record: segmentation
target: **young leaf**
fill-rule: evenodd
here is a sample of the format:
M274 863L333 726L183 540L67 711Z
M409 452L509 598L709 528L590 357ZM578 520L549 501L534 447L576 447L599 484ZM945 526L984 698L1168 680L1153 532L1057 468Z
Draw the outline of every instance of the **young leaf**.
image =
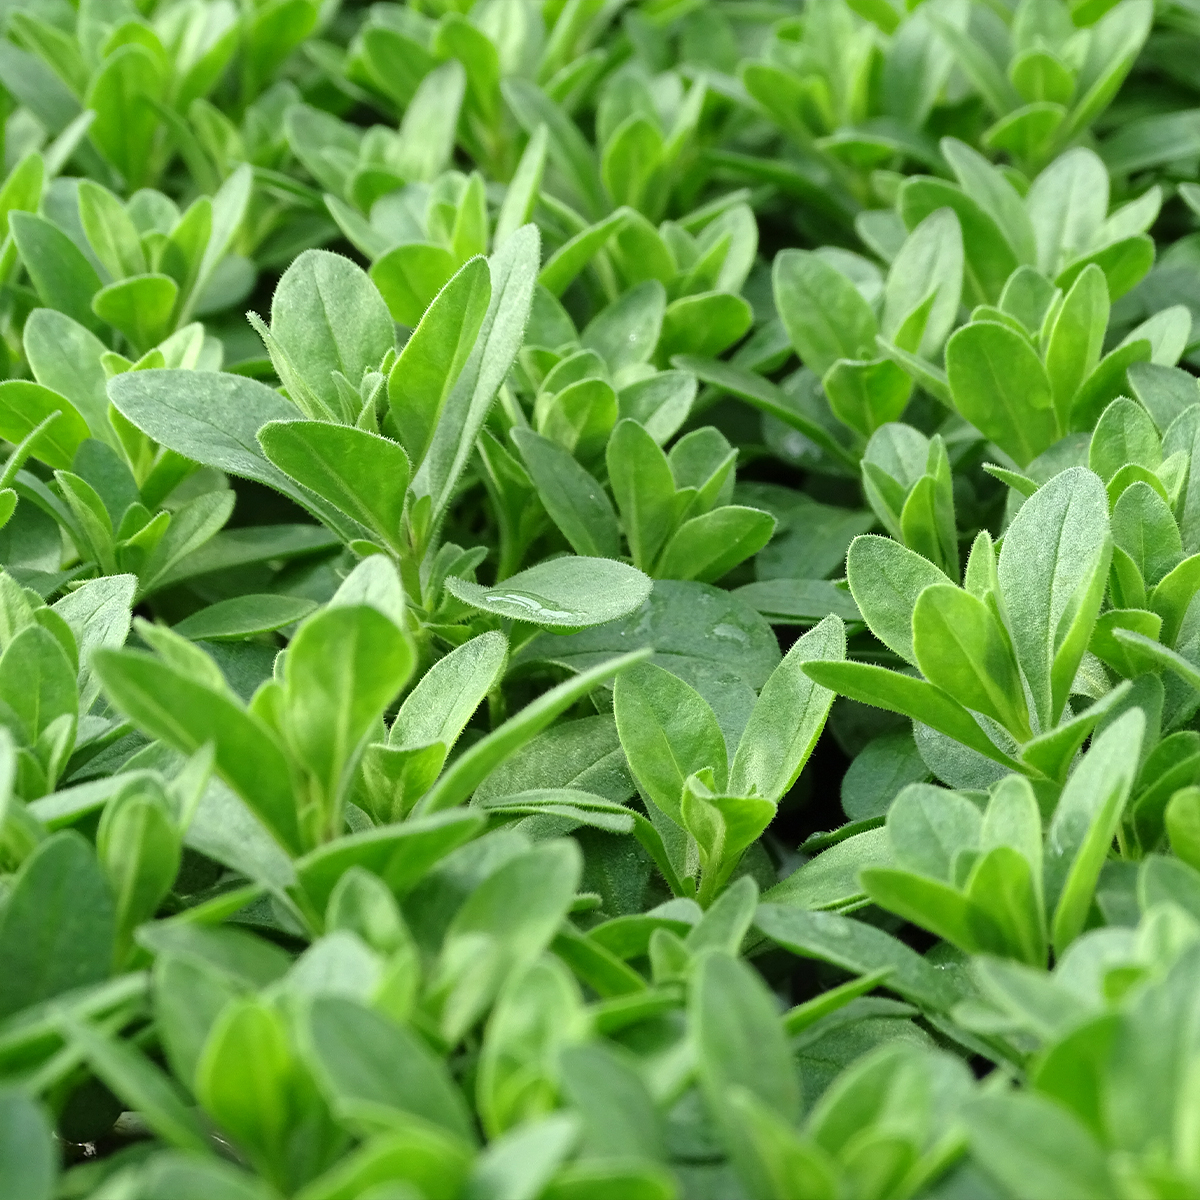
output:
M822 258L811 252L786 249L775 258L772 275L776 306L794 346L804 364L819 375L824 375L838 358L859 359L873 354L878 325L870 306L848 278Z
M412 482L417 496L431 496L433 520L439 519L449 502L460 475L472 453L478 436L498 389L510 369L520 345L531 304L536 276L539 240L536 228L528 225L508 239L488 262L491 279L491 298L471 352L446 403L428 451Z
M618 678L614 691L614 712L623 748L636 778L650 802L677 824L682 824L680 806L686 778L705 769L712 770L718 791L724 789L727 770L727 753L724 739L711 708L695 690L674 674L648 663L629 669Z
M832 692L815 684L804 672L801 664L817 660L839 660L845 657L845 630L839 618L831 615L798 639L763 687L735 753L729 775L729 791L739 795L758 795L778 804L797 779L816 744L834 697Z
M1035 715L1041 730L1046 732L1060 717L1101 603L1111 546L1107 514L1107 500L1102 483L1092 472L1076 467L1059 474L1025 503L1006 533L996 568L1017 658L1031 691Z
M304 622L291 642L283 667L281 708L286 736L294 757L312 773L325 811L301 816L306 835L314 841L341 833L337 800L345 784L345 772L382 713L404 685L413 669L414 655L404 631L377 609L363 605L333 605Z
M282 276L272 299L270 336L288 358L304 388L318 399L331 414L343 410L334 374L338 373L356 390L366 370L377 368L384 354L395 345L394 325L380 294L363 271L343 256L310 249L301 254ZM297 405L302 403L302 396L292 396ZM290 383L281 373L285 386Z
M1047 906L1053 910L1053 942L1058 955L1082 932L1096 883L1118 826L1137 769L1145 724L1144 714L1137 708L1129 710L1097 737L1064 788L1046 837L1045 888Z
M966 707L994 718L1021 741L1031 736L1021 680L1008 632L984 602L949 583L926 587L918 596L912 617L913 645L918 666L929 681L944 690Z
M945 574L923 557L905 548L896 541L874 535L861 535L851 543L847 556L847 578L856 603L872 632L887 646L909 662L917 665L913 642L913 615L918 598L926 588L946 583Z
M435 428L473 348L491 299L491 280L486 260L476 257L463 266L434 298L396 360L388 378L388 400L399 437L412 463L419 466L430 446Z
M946 348L946 370L955 406L964 417L1005 450L1022 468L1056 440L1058 430L1051 384L1042 363L1026 339L1008 327L982 319L966 325L951 337Z
M265 456L274 466L377 535L388 546L395 549L401 544L401 524L411 469L408 457L400 447L385 437L363 429L317 421L292 421L267 421L256 434Z

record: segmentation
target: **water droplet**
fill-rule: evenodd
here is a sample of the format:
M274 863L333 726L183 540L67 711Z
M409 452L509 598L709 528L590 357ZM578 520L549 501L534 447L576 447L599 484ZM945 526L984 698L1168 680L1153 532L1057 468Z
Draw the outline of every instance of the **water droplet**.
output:
M712 631L714 636L737 641L743 645L748 644L750 639L746 631L728 623L722 623L715 626Z
M489 593L484 597L487 602L495 604L503 603L513 605L527 612L532 621L552 621L578 619L583 615L567 610L556 608L548 601L543 598L524 592L510 591Z

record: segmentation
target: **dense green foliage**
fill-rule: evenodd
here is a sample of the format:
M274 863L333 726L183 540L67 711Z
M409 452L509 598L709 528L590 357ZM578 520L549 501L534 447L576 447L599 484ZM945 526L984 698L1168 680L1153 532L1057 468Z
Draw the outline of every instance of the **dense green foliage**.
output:
M367 6L296 0L12 0L0 54L0 1197L6 1200L1168 1200L1200 1194L1200 334L1200 4L1195 0L418 0Z

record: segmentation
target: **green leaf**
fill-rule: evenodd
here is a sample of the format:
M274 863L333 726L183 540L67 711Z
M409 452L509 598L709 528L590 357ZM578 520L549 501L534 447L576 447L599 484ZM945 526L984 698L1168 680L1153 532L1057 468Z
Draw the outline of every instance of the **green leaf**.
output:
M858 459L837 441L826 428L790 403L788 395L776 385L758 375L727 362L681 355L672 360L675 366L696 374L702 382L713 384L801 433L842 465L852 470L858 470Z
M0 981L0 1016L8 1017L32 1005L106 979L111 971L115 930L114 902L91 847L77 832L57 832L40 843L13 878L6 903L0 913L0 951L8 967Z
M616 425L608 442L606 456L611 484L635 565L648 571L672 532L677 514L676 487L667 457L649 433L636 420L624 419Z
M212 604L192 614L173 626L174 631L194 641L242 641L263 634L286 628L308 616L316 606L314 602L305 598L273 594L250 594Z
M898 209L906 227L912 231L932 214L947 207L957 216L962 233L964 252L964 286L968 303L994 303L999 297L1006 282L1019 265L1017 257L1002 229L983 207L954 184L941 179L919 176L905 180L899 190Z
M649 656L647 651L636 651L617 657L610 657L551 689L463 753L418 805L420 814L430 814L462 803L497 766L554 721L561 714L603 682Z
M976 805L958 793L922 783L917 783L904 788L896 797L888 811L886 826L892 852L900 868L950 884L955 883L955 860L960 851L973 851L979 843L983 822Z
M926 357L935 356L955 322L962 288L963 256L962 232L953 210L939 209L928 216L909 234L888 272L880 331L885 338L894 339L915 311L922 307L932 292L934 298L916 346L907 347Z
M13 1089L0 1096L0 1175L4 1178L11 1200L50 1200L54 1194L59 1170L60 1154L54 1138L54 1130L42 1106L33 1099Z
M1063 721L1051 730L1025 743L1021 750L1021 759L1058 783L1064 780L1076 752L1100 720L1118 704L1122 702L1127 694L1127 684L1123 681L1078 715L1068 721Z
M210 742L214 743L216 770L258 816L285 849L298 854L302 845L288 762L275 735L256 717L246 712L231 697L207 687L143 652L98 650L92 663L111 701L149 736L159 738L188 756Z
M155 1155L146 1163L143 1185L152 1192L176 1197L180 1200L269 1200L271 1193L267 1184L254 1179L243 1171L214 1158L199 1159L187 1154L166 1152Z
M625 616L639 608L650 594L651 581L637 569L613 559L572 556L550 560L520 572L492 588L454 577L447 578L446 588L460 600L483 611L542 626L575 629L604 623Z
M930 773L919 754L911 732L905 730L875 737L855 756L841 781L841 801L843 810L852 821L866 820L885 816L892 802L906 785L926 781Z
M49 308L37 308L26 319L22 337L24 351L35 378L39 383L69 400L87 423L92 435L115 447L119 444L108 418L107 378L100 359L107 349L91 331L65 314Z
M89 712L99 693L100 685L89 661L94 650L105 647L118 648L123 644L130 628L131 610L136 592L136 579L130 575L116 575L88 581L53 604L53 611L63 618L71 628L79 650L79 710L82 716Z
M491 1200L538 1200L578 1141L580 1120L571 1113L553 1113L537 1120L530 1121L495 1140L477 1157L468 1182L468 1194Z
M651 279L635 285L599 313L588 323L580 338L582 346L599 354L614 375L625 368L650 361L657 345L663 324L667 301L666 291L658 280Z
M451 500L459 478L475 448L476 440L497 392L508 373L520 346L531 305L537 271L538 235L532 224L515 233L490 258L491 298L474 347L444 407L432 443L412 482L416 496L430 495L432 502L432 517L436 522Z
M333 1110L351 1118L371 1119L392 1112L411 1114L471 1145L475 1140L467 1106L444 1064L418 1036L354 1001L332 995L314 999L302 1024L303 1052Z
M345 776L363 742L412 673L415 655L404 632L378 609L361 604L331 606L305 621L290 643L283 668L281 700L285 734L294 757L312 773L330 809L314 818L336 821L325 835L340 833L333 804L347 782ZM307 824L305 830L314 841L314 827Z
M589 463L595 459L605 444L618 416L618 406L615 391L604 379L585 378L569 384L556 394L542 393L548 400L538 415L537 430L558 442L579 459Z
M733 589L735 594L765 616L775 625L797 624L806 625L815 624L826 616L836 615L847 621L861 620L861 614L852 598L846 590L834 583L824 580L800 579L765 579Z
M661 366L672 361L675 355L716 356L736 343L748 332L753 322L753 311L748 302L739 296L729 292L711 291L679 298L669 305L664 315L663 328L657 351L657 360Z
M546 127L549 140L548 152L551 161L569 182L582 202L584 214L592 219L598 218L607 208L595 153L568 116L536 86L526 79L511 77L502 81L501 88L505 101L526 133L534 136L541 125Z
M413 463L419 466L431 443L438 420L474 346L491 297L491 282L486 260L476 257L461 268L435 297L397 358L388 378L388 396L392 417L401 441Z
M762 796L778 804L793 785L815 747L834 697L832 692L815 684L804 672L802 664L818 660L839 660L845 657L845 632L839 617L830 616L799 638L765 684L740 740L730 769L729 789L736 794Z
M1066 137L1089 125L1109 104L1132 66L1149 34L1153 17L1153 6L1141 0L1112 7L1093 27L1086 56L1080 68L1076 82L1077 101L1069 120Z
M331 413L342 411L342 400L332 373L337 372L357 391L365 371L378 368L384 354L395 345L394 325L378 290L363 271L344 257L324 251L308 250L295 259L281 278L272 298L270 336L285 356L301 386ZM293 381L281 370L280 379L291 390ZM305 396L293 394L292 399L303 408Z
M1025 338L1003 325L990 321L973 321L952 336L946 346L946 370L956 409L972 424L1006 451L1022 467L1057 440L1057 425L1050 380L1040 359Z
M774 942L800 956L826 961L861 976L887 967L889 989L919 1005L937 1011L945 1011L957 1001L959 990L952 976L931 963L898 939L867 923L830 913L806 912L780 904L762 903L756 912L754 925Z
M373 531L387 546L398 549L402 541L402 518L411 470L408 456L395 442L366 430L321 421L269 421L258 430L257 438L267 459L296 482L316 493L355 521Z
M664 139L656 123L639 114L630 114L605 143L601 166L602 179L609 194L615 203L643 209L652 198L647 195L663 157Z
M439 860L480 833L486 823L478 813L461 809L407 820L403 822L340 837L310 852L296 863L296 878L313 912L324 915L341 880L356 869L368 871L385 885L397 897L405 897Z
M572 671L585 670L633 647L653 648L655 663L684 679L706 699L717 716L729 747L735 746L760 689L780 660L778 644L767 622L742 600L731 593L701 583L657 580L644 608L622 620L566 636L541 634L514 656L515 663L538 662L554 663Z
M10 380L0 384L0 437L16 445L57 413L36 438L31 448L31 454L52 468L69 469L81 444L91 435L88 425L75 407L65 397L37 383L21 380Z
M549 131L545 126L539 126L531 135L511 180L507 186L503 203L497 218L493 243L498 247L513 233L531 219L543 176L547 154Z
M175 571L187 558L209 542L224 526L232 514L235 503L235 495L232 488L200 495L185 504L174 513L170 524L162 535L139 571L139 586L143 595L150 593Z
M1130 464L1139 464L1153 471L1162 464L1161 440L1152 420L1144 408L1127 398L1120 397L1108 405L1101 416L1092 434L1088 456L1088 465L1106 484L1112 481L1123 467Z
M103 327L91 309L92 298L101 286L101 282L90 262L69 238L47 219L32 213L14 212L9 217L11 235L38 295L48 308L55 309L96 333Z
M1005 950L1004 934L987 912L956 888L943 882L905 871L883 867L867 867L861 873L862 884L869 898L876 904L924 928L968 953L1001 953Z
M223 530L185 558L160 582L162 587L213 572L274 560L288 561L301 559L334 549L340 540L319 525L307 523L257 526Z
M899 419L906 408L912 392L912 379L890 359L884 358L865 362L838 360L822 378L822 386L834 415L847 426L867 438L880 426Z
M1165 824L1172 852L1182 862L1195 869L1200 861L1200 789L1192 786L1178 790L1173 794L1165 810Z
M14 724L13 733L28 746L33 746L52 722L63 715L76 716L78 707L77 670L52 632L39 625L32 625L22 630L9 642L0 658L0 701L4 706L5 722Z
M1135 707L1111 724L1096 739L1068 781L1057 806L1046 838L1045 883L1047 906L1053 909L1052 935L1056 953L1060 955L1083 930L1096 883L1119 824L1137 770L1146 717Z
M873 865L888 865L892 860L886 830L874 828L847 837L807 861L767 892L765 897L767 901L801 909L853 910L866 900L859 877L862 867Z
M1165 433L1175 419L1188 407L1197 402L1198 392L1196 378L1176 367L1169 367L1154 363L1135 363L1127 368L1126 377L1133 394L1148 411L1160 433Z
M1054 1195L1065 1200L1086 1200L1115 1194L1104 1151L1083 1124L1060 1105L1031 1091L1016 1095L980 1096L972 1100L965 1113L973 1152L989 1172L1010 1190L1032 1194Z
M965 143L953 137L942 138L939 146L962 188L996 223L1003 233L1021 264L1032 264L1036 258L1035 234L1021 196L1005 174Z
M985 756L1012 769L1019 769L1016 763L990 740L964 707L941 689L926 681L870 664L851 662L815 662L805 664L805 670L817 683L849 698L907 716L923 723Z
M1111 519L1113 543L1131 557L1147 586L1157 585L1183 558L1180 533L1171 510L1161 497L1148 483L1139 481L1134 483L1123 491L1113 508Z
M965 707L994 718L1022 742L1031 736L1022 683L1008 632L988 605L964 590L948 583L928 586L919 593L912 617L913 646L918 666L929 681L949 693Z
M494 631L472 638L432 666L405 699L390 730L389 744L401 747L414 747L440 741L449 751L478 706L499 681L507 663L508 645L503 635Z
M118 411L155 441L185 457L270 486L314 512L347 542L362 538L364 530L326 502L299 486L263 456L256 434L267 422L296 420L297 409L276 392L254 380L237 375L191 371L151 369L124 373L111 381L110 395Z
M1103 271L1092 263L1080 273L1071 286L1050 327L1045 352L1045 365L1053 396L1053 403L1060 425L1066 426L1074 396L1099 363L1109 320L1109 294Z
M453 255L445 247L421 242L407 242L393 247L377 258L370 268L370 277L384 298L392 318L400 324L415 328L434 299L454 274L456 265Z
M248 997L227 1005L215 1022L196 1068L195 1094L214 1119L232 1137L259 1172L291 1191L296 1179L323 1165L331 1147L336 1152L341 1140L328 1129L328 1120L318 1107L312 1081L296 1059L282 1013L261 999Z
M661 1160L665 1158L661 1118L645 1085L634 1068L600 1043L566 1047L560 1055L564 1092L584 1119L584 1152L590 1157L621 1159L633 1153L640 1159Z
M734 505L725 505L687 521L677 529L663 550L656 571L657 576L715 582L765 546L776 528L776 520L771 514L752 508Z
M120 200L108 189L89 179L80 181L78 192L79 215L83 230L94 253L115 281L145 273L149 269L137 229Z
M850 280L816 253L787 249L775 257L772 274L776 308L803 363L819 375L824 375L838 359L862 359L872 355L879 327L870 306Z
M996 568L1017 659L1031 690L1035 716L1041 731L1047 731L1060 717L1088 641L1103 595L1111 544L1108 529L1107 498L1099 478L1087 469L1074 467L1058 475L1025 502L1006 533Z
M108 285L96 293L92 300L92 311L103 321L115 327L127 338L134 351L141 354L156 346L170 331L179 288L175 280L166 275L154 273L141 275Z
M697 1043L701 1087L709 1104L720 1121L729 1090L735 1086L745 1087L786 1120L794 1123L800 1110L800 1083L771 992L753 970L729 953L713 951L698 962L689 998L689 1009Z
M147 181L155 136L158 132L159 118L153 103L163 98L164 82L160 66L146 46L126 43L109 55L93 78L86 99L86 106L97 114L89 130L92 141L123 178L130 193Z
M913 644L913 615L919 596L926 588L946 583L946 575L926 559L890 539L868 534L859 536L851 543L846 560L848 582L858 608L873 633L887 646L911 664L916 665L916 656Z
M967 895L971 902L988 915L999 931L1010 955L1033 966L1045 966L1047 956L1047 940L1040 894L1033 867L1025 856L1010 846L998 846L985 853L976 863L967 884Z
M421 82L406 109L401 123L395 151L399 173L405 180L431 182L447 167L453 151L458 118L467 82L467 73L461 63L451 60L429 72Z
M578 555L617 558L620 552L620 533L615 513L602 486L570 453L559 444L528 429L514 427L512 436L544 507Z
M647 798L677 825L682 825L680 806L686 779L701 770L712 770L717 789L724 790L727 773L727 753L724 737L711 708L697 692L678 676L648 662L625 671L618 679L614 689L614 711L622 746L632 771Z
M1106 217L1109 199L1108 174L1098 156L1092 151L1083 147L1077 147L1059 156L1035 179L1027 197L1026 206L1034 227L1037 244L1039 269L1053 279L1066 263L1087 250Z
M560 839L541 844L512 858L478 885L451 920L430 985L427 1001L447 1041L455 1044L489 1007L507 977L532 963L549 945L572 902L583 862L575 841Z
M97 854L115 895L117 927L116 965L123 964L130 948L134 927L154 917L160 904L175 881L181 862L181 838L165 791L147 781L139 781L125 787L106 804L97 833Z
M560 297L571 283L624 225L627 218L625 209L619 209L613 213L578 233L552 254L537 275L537 282L556 298Z

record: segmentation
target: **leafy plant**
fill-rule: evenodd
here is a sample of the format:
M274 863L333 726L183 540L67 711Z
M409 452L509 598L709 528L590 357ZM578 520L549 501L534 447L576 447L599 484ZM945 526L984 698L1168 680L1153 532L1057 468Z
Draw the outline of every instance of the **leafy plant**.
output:
M1200 544L1197 486L1197 21L1185 3L1058 2L431 0L351 8L300 1L157 0L137 6L18 5L0 39L0 1193L15 1200L609 1200L1177 1196L1196 1192L1194 964L1200 917Z

